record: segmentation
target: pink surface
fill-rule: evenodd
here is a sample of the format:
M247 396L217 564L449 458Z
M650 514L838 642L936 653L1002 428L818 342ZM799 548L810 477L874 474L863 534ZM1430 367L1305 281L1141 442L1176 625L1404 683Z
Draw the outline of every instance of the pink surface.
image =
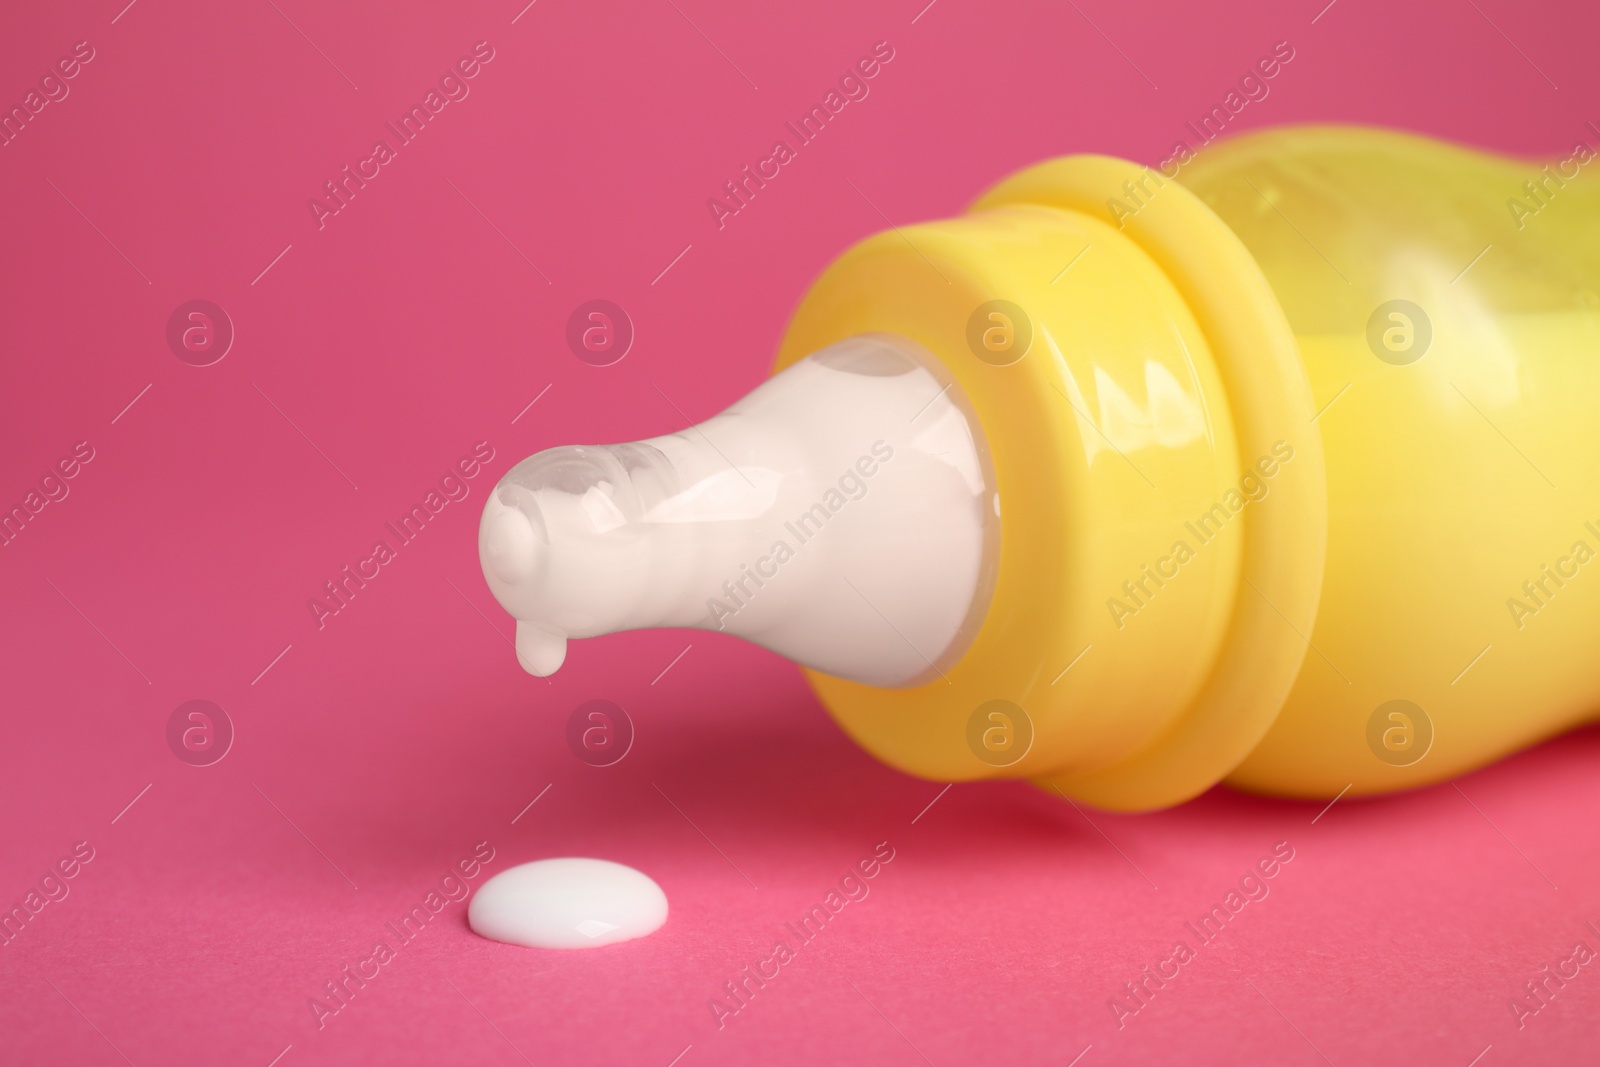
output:
M476 515L488 486L519 458L552 444L664 434L715 412L760 380L792 305L829 257L883 225L952 214L1000 175L1055 153L1094 150L1155 161L1278 40L1296 54L1237 125L1355 119L1557 159L1597 121L1593 4L1224 2L1164 11L1142 4L811 3L781 6L684 0L622 4L201 2L17 4L0 17L0 101L9 109L81 40L94 54L0 153L6 275L0 425L0 505L19 503L81 441L93 455L0 553L5 730L0 750L0 901L20 903L79 841L93 853L0 951L0 1062L65 1064L667 1063L1288 1063L1551 1063L1593 1054L1600 976L1586 965L1519 1027L1509 999L1600 933L1600 732L1583 731L1442 789L1330 808L1215 792L1178 810L1139 818L1083 813L1018 783L940 788L881 768L841 737L789 663L719 636L655 631L581 643L550 683L524 676L475 562ZM387 930L483 841L490 871L549 854L601 855L645 869L670 895L672 918L649 940L573 955L516 949L475 938L452 902L408 945ZM705 203L882 40L894 50L869 89L720 230ZM307 204L481 40L494 57L321 228ZM786 931L881 841L895 858L722 1027L709 1004ZM481 441L494 457L321 628L306 602L373 546ZM626 707L638 736L614 767L587 767L565 745L568 714L591 698ZM566 350L567 316L590 298L625 307L637 336L622 362L594 368ZM167 319L192 298L220 304L237 334L221 362L192 367L168 350ZM168 718L194 698L224 707L237 736L220 763L188 766L168 748ZM1294 855L1210 945L1185 930L1282 841ZM321 1027L309 1002L382 939L395 955ZM1195 955L1123 1025L1110 1002L1181 939Z

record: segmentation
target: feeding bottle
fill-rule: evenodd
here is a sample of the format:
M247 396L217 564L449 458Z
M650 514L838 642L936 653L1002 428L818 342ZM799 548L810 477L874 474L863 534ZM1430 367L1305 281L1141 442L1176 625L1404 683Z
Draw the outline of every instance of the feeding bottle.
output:
M1002 180L963 215L870 237L838 257L801 300L767 381L726 411L684 431L633 443L553 448L517 464L490 494L479 531L487 584L516 621L516 654L531 674L557 670L573 639L640 627L682 626L729 632L797 661L842 729L885 763L934 781L1016 776L1104 809L1145 810L1181 802L1222 780L1249 791L1317 798L1395 790L1450 778L1594 717L1600 697L1600 191L1583 141L1545 166L1375 128L1289 127L1223 141L1159 169L1089 154L1050 160Z

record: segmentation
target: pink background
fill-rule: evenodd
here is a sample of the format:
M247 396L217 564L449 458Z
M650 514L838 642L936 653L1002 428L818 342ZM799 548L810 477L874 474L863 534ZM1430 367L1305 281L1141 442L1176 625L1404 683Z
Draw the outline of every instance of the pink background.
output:
M77 841L96 855L0 954L0 1061L75 1064L598 1063L1073 1063L1199 1062L1508 1064L1565 1061L1594 1046L1600 975L1587 966L1520 1032L1507 999L1600 924L1600 731L1580 732L1447 787L1329 809L1215 792L1181 809L1137 818L1081 813L1020 783L942 787L881 768L841 737L789 663L717 635L655 631L581 643L548 684L522 674L475 560L476 519L486 488L520 457L562 442L638 439L711 415L761 379L790 309L828 258L885 224L950 215L1008 171L1057 153L1098 150L1153 162L1279 39L1297 52L1239 127L1318 119L1377 122L1555 160L1599 118L1594 5L1350 0L1170 5L935 2L762 4L683 0L416 3L156 0L12 4L0 20L0 101L9 109L80 39L96 56L0 155L5 257L0 505L12 507L80 440L95 457L0 555L3 603L0 904L18 902ZM566 955L481 941L455 903L319 1031L307 1002L484 839L497 851L490 871L546 855L591 854L636 865L661 882L673 905L667 927L646 941ZM719 232L704 203L881 39L896 50L870 89ZM897 850L870 890L719 1031L707 1003L880 840ZM1120 1031L1107 1002L1280 840L1296 851L1270 888ZM306 204L478 40L495 49L469 89L319 231ZM305 604L481 440L496 450L486 472L320 631ZM609 769L581 764L563 740L571 709L594 697L621 703L638 728L633 751ZM564 344L568 313L592 297L621 303L638 330L632 352L612 367L586 366ZM222 305L238 336L220 363L194 368L167 349L167 317L194 297ZM238 734L221 763L185 766L165 741L172 709L197 697L223 706Z

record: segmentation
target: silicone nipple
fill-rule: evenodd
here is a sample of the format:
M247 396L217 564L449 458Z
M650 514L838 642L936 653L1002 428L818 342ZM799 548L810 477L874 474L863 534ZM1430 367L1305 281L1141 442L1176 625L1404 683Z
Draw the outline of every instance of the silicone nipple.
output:
M964 648L980 620L997 539L997 508L980 432L951 384L935 375L933 358L902 338L869 336L832 344L772 378L723 413L680 433L628 444L556 447L522 461L504 476L485 506L480 529L480 555L487 583L517 623L516 649L525 670L546 677L565 661L567 639L647 627L678 626L728 631L826 673L879 685L906 685L932 677Z

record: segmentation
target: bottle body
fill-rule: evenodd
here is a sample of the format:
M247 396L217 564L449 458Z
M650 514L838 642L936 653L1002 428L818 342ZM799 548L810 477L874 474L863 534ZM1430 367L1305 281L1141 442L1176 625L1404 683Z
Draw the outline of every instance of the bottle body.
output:
M1158 170L1098 155L1052 159L1004 179L962 216L879 233L844 252L814 283L791 318L772 379L722 414L680 433L630 444L552 448L519 464L496 486L480 523L480 557L491 592L517 618L517 655L534 675L558 669L570 638L650 626L694 625L731 632L800 662L824 705L850 736L887 764L936 781L1023 776L1064 797L1124 811L1178 804L1225 780L1243 789L1310 798L1400 790L1451 778L1593 718L1600 706L1600 410L1600 189L1585 170L1598 154L1582 141L1544 167L1375 128L1291 126L1178 152Z
M875 689L812 673L819 695L849 733L888 763L940 780L1026 775L1066 796L1129 811L1177 803L1225 778L1244 788L1294 796L1381 792L1449 778L1580 723L1600 708L1600 661L1589 652L1600 629L1600 305L1600 206L1577 153L1553 170L1384 131L1328 127L1276 130L1209 147L1172 176L1101 157L1073 157L1030 168L987 193L968 216L866 241L831 266L799 308L778 365L853 333L903 333L946 361L989 435L1002 517L999 571L987 618L963 658L939 678L912 689ZM982 323L1004 321L1028 338L1008 362L982 350Z
M1600 565L1600 402L1600 193L1583 167L1595 157L1586 145L1572 146L1547 168L1374 130L1282 130L1219 146L1178 177L1237 233L1266 274L1294 332L1318 407L1329 503L1324 589L1306 661L1273 727L1229 779L1244 788L1311 796L1387 790L1448 778L1589 720L1600 706Z

